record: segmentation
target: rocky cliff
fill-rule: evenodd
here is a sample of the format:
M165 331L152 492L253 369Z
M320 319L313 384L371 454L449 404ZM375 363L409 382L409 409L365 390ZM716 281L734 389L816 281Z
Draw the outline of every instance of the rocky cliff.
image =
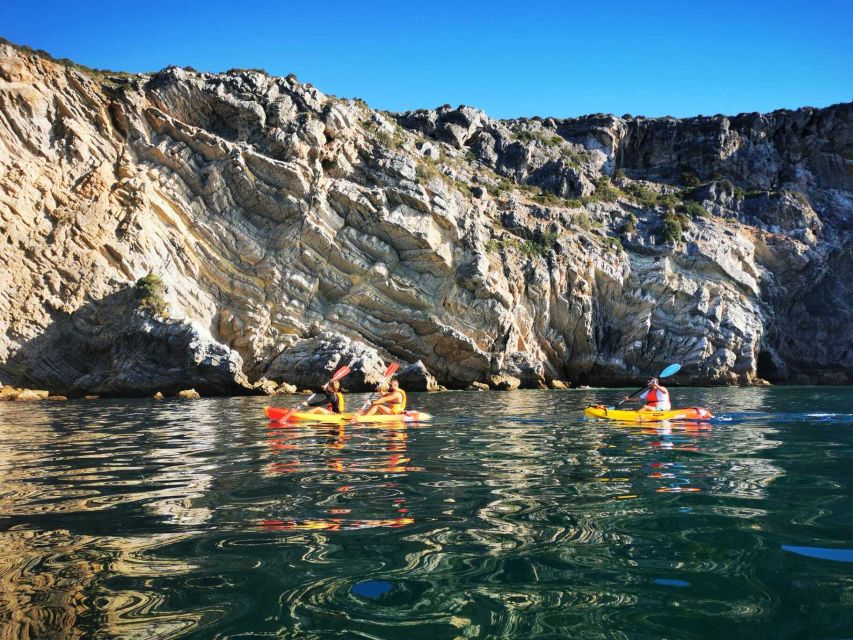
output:
M539 386L563 380L576 384L631 383L673 361L682 362L684 383L850 382L853 375L851 221L853 217L853 105L689 119L596 116L498 121L469 106L393 114L321 93L310 85L248 69L213 75L175 67L144 76L96 72L0 44L0 238L4 267L0 273L0 381L39 385L58 392L134 394L194 386L208 393L237 393L263 377L307 386L356 356L361 358L350 387L370 387L383 360L419 361L444 385ZM166 285L156 305L141 305L135 282L153 273Z

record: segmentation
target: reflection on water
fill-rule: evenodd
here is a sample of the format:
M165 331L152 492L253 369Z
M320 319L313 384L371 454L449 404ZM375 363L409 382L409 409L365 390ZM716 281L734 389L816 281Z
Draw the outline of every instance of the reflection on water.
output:
M721 416L710 424L621 425L582 418L585 404L622 397L619 391L411 394L411 402L438 416L432 425L279 425L262 419L263 399L222 399L188 402L129 401L0 406L0 638L122 638L369 637L373 638L588 637L845 637L853 626L853 585L849 577L853 512L848 464L853 447L851 394L845 389L787 389L677 390L685 404L710 406Z
M274 460L267 465L267 474L309 475L332 472L341 485L329 484L327 498L313 501L325 511L312 517L290 515L283 519L267 518L260 525L267 530L338 530L383 527L401 528L411 524L415 521L410 513L403 493L396 482L385 482L378 486L361 488L347 482L348 478L374 473L389 475L418 471L406 454L407 430L417 428L402 421L371 425L338 425L269 423L269 441ZM300 496L283 493L274 508L286 511L299 502ZM299 493L303 485L297 481L290 487Z

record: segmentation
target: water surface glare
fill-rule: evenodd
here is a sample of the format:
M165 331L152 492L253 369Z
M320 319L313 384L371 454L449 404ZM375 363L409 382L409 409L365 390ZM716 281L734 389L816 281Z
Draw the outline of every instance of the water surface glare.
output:
M644 427L584 419L581 408L593 402L618 400L625 392L609 390L410 394L410 405L436 415L432 424L368 426L282 426L263 419L264 398L203 399L198 401L108 400L59 403L0 403L0 638L426 638L853 638L853 389L804 388L672 389L678 405L710 407L719 417L705 425Z

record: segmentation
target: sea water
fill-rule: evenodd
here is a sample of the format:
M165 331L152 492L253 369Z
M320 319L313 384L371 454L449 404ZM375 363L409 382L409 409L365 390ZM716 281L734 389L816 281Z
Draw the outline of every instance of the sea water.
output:
M264 398L205 399L194 401L116 400L0 404L0 638L741 638L853 638L853 388L671 389L675 406L708 406L718 417L704 424L627 425L582 417L584 405L621 399L625 390L411 393L409 404L436 416L430 424L356 426L279 425L263 418Z

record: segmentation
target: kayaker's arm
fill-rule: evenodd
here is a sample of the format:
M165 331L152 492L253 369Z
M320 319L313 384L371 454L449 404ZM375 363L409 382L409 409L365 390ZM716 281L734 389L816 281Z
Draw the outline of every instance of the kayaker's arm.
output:
M322 394L324 395L319 396L314 400L308 402L308 406L312 406L313 407L326 405L330 403L331 401L330 397L326 394Z
M392 403L396 400L397 401L403 401L399 393L400 392L392 392L382 396L371 403L371 405L379 405Z
M637 395L626 396L617 406L619 406L627 402L631 401L640 402L640 401L644 402L647 396L648 390L647 390Z

